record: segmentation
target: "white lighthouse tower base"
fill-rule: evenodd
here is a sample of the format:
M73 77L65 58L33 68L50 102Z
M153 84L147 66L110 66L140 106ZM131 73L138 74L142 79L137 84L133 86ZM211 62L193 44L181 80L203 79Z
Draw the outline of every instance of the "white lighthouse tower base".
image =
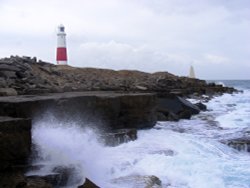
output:
M60 65L67 65L67 61L57 61L57 64Z

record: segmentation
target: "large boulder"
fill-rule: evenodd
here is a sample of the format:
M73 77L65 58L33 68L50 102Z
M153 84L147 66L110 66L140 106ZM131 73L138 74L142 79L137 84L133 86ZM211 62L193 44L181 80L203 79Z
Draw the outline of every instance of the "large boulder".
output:
M164 120L164 115L166 119L166 120L170 120L175 121L179 119L189 119L192 115L197 114L201 111L200 110L197 106L193 104L181 97L174 95L176 94L163 93L162 94L158 94L157 105L157 109L159 120Z

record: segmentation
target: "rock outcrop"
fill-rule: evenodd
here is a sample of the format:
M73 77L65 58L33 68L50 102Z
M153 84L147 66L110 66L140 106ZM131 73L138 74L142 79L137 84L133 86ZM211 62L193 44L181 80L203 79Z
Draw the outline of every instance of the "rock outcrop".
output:
M149 128L154 126L156 122L156 95L147 93L129 93L99 92L69 92L65 93L49 94L37 96L18 96L0 97L0 115L7 115L14 117L32 118L32 119L45 117L49 114L53 114L53 116L63 121L79 120L85 124L98 126L102 129L108 129L138 128Z
M31 120L29 119L14 118L8 117L0 117L0 170L4 170L5 169L10 168L14 165L22 165L26 163L30 153L31 147Z
M80 186L77 187L79 188L101 188L99 187L87 178L86 177L84 184Z
M191 116L195 114L198 114L200 111L199 107L180 97L174 94L164 93L160 93L162 94L158 94L157 101L157 112L158 120L161 121L176 121L180 119L190 119Z
M111 131L113 132L104 133L104 134L100 136L102 140L102 142L109 146L117 146L117 145L131 141L133 141L137 139L137 130L135 129L120 129L116 130Z
M4 187L9 188L15 187L19 184L25 183L25 179L23 175L25 167L27 168L31 149L31 120L29 119L14 118L8 117L0 117L0 187Z
M167 72L157 72L152 74L138 71L131 71L125 70L117 71L105 69L85 68L78 68L67 66L58 66L41 61L37 62L36 58L22 57L12 57L0 59L0 88L3 88L3 92L0 91L0 95L30 94L53 93L73 91L118 91L149 92L167 92L179 95L200 94L210 94L228 92L234 92L233 88L224 87L220 85L208 84L202 80L176 76ZM10 88L14 89L16 92L8 90Z
M147 176L131 175L132 176L128 176L117 178L113 180L112 181L113 184L116 184L128 187L146 188L163 188L161 180L157 177L153 175L151 176ZM170 184L166 185L163 186L166 187Z
M250 152L250 137L248 136L244 137L243 137L232 139L226 140L221 142L239 151L241 151Z

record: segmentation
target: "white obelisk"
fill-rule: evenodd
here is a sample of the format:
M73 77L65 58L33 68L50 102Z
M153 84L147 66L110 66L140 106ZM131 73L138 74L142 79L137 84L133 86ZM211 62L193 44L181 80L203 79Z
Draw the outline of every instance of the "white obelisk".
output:
M195 74L193 66L191 64L189 74L189 78L195 78Z

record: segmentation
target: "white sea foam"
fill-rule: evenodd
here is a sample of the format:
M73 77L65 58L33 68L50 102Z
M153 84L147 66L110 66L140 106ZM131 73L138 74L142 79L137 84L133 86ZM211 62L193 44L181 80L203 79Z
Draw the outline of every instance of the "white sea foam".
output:
M217 142L207 139L183 133L179 133L163 129L142 131L139 132L139 140L125 144L112 149L112 159L110 164L114 169L114 177L126 176L131 174L150 175L155 175L161 179L162 183L166 185L170 183L174 187L208 188L215 187L219 187L221 188L230 186L231 176L240 180L237 185L238 187L247 185L246 179L250 174L250 161L247 154L236 154L235 151L228 147ZM166 155L163 153L156 153L159 151L167 150L171 149L175 151L175 155L171 156Z
M222 82L224 81L217 81L216 84L224 86L226 85Z
M244 93L234 94L235 95L226 94L220 97L218 97L209 102L209 105L208 103L210 109L213 109L213 112L218 112L216 120L220 122L221 127L234 128L240 128L249 127L250 125L250 91L246 89Z

